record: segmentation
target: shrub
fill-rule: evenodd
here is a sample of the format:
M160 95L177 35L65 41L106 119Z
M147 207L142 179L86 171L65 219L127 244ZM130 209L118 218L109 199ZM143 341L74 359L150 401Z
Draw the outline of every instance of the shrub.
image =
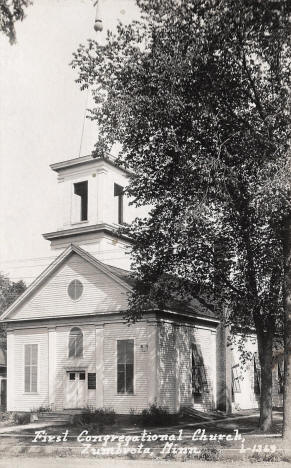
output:
M92 410L94 411L90 410L88 412L78 415L75 416L74 420L74 424L86 425L91 424L107 425L111 425L115 423L116 419L116 414L114 410L110 408L99 408L101 409Z
M220 460L222 454L221 450L215 447L208 447L206 448L202 448L200 453L198 457L199 460L210 461L216 461Z
M0 421L2 422L6 421L10 421L13 420L13 417L11 412L0 412Z
M275 451L277 452L266 452L256 453L249 457L249 461L252 463L263 462L273 462L288 461L288 460L285 455L284 451L280 450Z
M13 415L13 419L16 424L19 425L29 424L30 422L30 413L14 413Z
M52 412L52 408L49 406L41 406L35 409L33 409L33 412L37 413Z
M169 413L168 410L162 407L156 406L158 405L152 404L148 409L144 409L141 413L141 423L145 426L167 426L172 424L175 420L175 415Z

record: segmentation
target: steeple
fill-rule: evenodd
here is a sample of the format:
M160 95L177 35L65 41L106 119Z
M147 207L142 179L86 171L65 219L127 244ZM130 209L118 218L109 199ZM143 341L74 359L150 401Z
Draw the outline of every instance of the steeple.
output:
M53 164L49 167L58 174L59 197L61 210L58 228L53 232L43 234L44 238L50 241L52 249L64 249L71 243L80 246L104 262L121 268L129 269L130 263L129 257L126 253L130 245L130 240L124 236L117 235L120 225L131 222L138 214L137 209L129 205L129 201L123 193L123 189L128 183L128 173L115 165L114 159L110 157L94 158L90 155Z

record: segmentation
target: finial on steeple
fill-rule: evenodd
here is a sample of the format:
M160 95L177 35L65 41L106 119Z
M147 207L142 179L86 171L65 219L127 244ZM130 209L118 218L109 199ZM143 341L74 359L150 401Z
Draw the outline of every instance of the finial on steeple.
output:
M94 26L94 30L97 32L101 32L103 29L103 25L101 17L100 19L99 2L101 0L96 0L96 3L95 1L94 6L96 6L96 13Z

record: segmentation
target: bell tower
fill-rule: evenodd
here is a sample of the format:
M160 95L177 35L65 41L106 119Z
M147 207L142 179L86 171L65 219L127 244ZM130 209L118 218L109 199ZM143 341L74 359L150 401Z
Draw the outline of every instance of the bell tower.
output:
M58 174L59 200L59 218L58 227L56 231L43 234L44 238L50 241L52 250L62 250L72 243L85 249L101 261L120 268L130 269L130 260L128 252L130 247L130 240L124 236L118 234L119 227L124 223L130 223L138 214L139 209L130 206L128 198L124 195L123 190L128 183L129 173L115 165L114 159L110 157L94 158L89 155L57 163L50 165L51 169Z

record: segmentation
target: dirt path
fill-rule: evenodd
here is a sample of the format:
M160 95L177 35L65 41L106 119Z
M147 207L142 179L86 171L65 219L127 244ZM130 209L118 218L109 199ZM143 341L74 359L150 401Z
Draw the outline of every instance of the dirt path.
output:
M186 468L194 465L193 461L185 462L177 462L171 461L169 462L159 461L125 460L116 460L112 459L108 460L84 459L78 459L42 458L25 458L19 457L17 458L8 458L5 460L0 460L0 468L59 468L63 467L68 468L89 468L93 467L98 468L138 468L164 468ZM254 463L239 461L241 462L203 462L195 461L195 468L208 468L209 466L217 468L223 468L254 467ZM290 464L286 462L278 462L273 463L256 463L254 468L290 468Z

